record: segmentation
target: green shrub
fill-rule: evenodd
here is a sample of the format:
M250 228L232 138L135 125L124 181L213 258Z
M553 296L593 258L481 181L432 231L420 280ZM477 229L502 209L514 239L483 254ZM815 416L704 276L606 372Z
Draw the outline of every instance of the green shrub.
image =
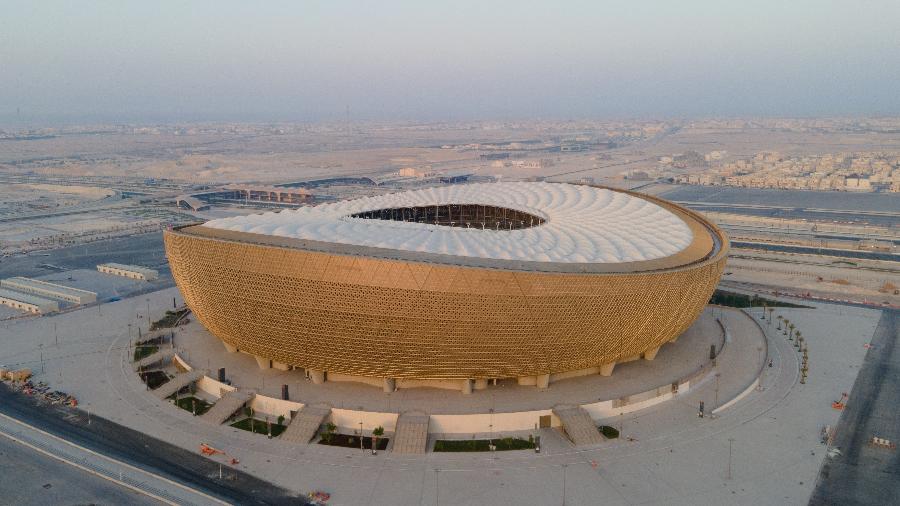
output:
M604 425L599 427L601 433L605 438L610 439L619 438L619 430L610 426Z

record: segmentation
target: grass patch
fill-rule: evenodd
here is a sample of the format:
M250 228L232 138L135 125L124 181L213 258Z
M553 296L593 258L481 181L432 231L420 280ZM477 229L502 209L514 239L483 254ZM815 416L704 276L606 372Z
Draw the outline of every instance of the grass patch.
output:
M360 449L360 437L358 436L341 434L332 434L330 439L322 439L317 443L324 445ZM390 438L379 437L378 440L377 450L386 450ZM364 436L362 439L362 445L363 449L372 449L372 437Z
M514 438L509 437L491 440L484 439L462 440L439 440L435 442L434 452L483 452L490 451L489 447L492 441L495 446L497 451L506 451L515 450L534 449L535 445L533 441L520 438Z
M159 351L159 346L155 345L140 345L136 347L134 353L134 362L136 362Z
M193 413L193 403L195 399L197 408L196 415L201 415L210 409L212 405L204 400L196 397L191 396L189 397L183 397L176 400L176 405L180 408L192 413Z
M619 430L613 427L605 425L603 425L598 428L603 436L608 439L614 439L619 437Z
M265 421L252 418L246 418L231 424L231 426L242 430L250 431L261 434L267 435L268 433L267 423ZM286 428L286 426L271 422L272 437L276 437L282 433Z
M809 308L809 306L799 305L765 298L754 295L750 296L743 294L720 290L716 290L708 303L719 305L739 308L760 307L764 306L773 307L802 308Z
M165 316L161 319L152 323L150 329L151 331L166 328L174 327L177 321L190 310L187 309L176 311L166 311Z

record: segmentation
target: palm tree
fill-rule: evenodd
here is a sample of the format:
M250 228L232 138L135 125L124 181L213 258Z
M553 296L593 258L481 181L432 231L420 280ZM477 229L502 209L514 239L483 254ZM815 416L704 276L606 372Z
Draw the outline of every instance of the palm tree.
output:
M777 330L781 330L782 329L781 324L782 319L783 321L783 317L780 315L777 316L778 323Z
M788 331L788 328L787 328L790 323L790 321L786 318L784 318L784 322L785 326L783 330L783 335L787 335Z
M790 331L788 335L790 341L791 339L792 341L793 334L794 328L795 330L795 326L792 322L789 326Z
M379 437L383 436L384 432L384 428L382 426L378 426L372 432L373 436L372 445L372 453L375 454L377 449Z

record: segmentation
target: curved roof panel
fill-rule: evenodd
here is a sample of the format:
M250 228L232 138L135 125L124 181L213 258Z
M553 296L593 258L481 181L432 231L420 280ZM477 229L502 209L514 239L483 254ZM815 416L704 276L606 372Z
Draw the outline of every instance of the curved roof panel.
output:
M654 202L626 193L590 186L553 183L509 182L445 186L356 199L291 210L213 220L203 224L208 228L288 238L404 251L486 259L570 263L614 264L654 260L677 254L690 246L694 239L692 229L681 217ZM438 224L359 218L352 215L376 210L449 205L480 205L511 209L534 215L545 220L541 225L515 230L499 230L453 227Z

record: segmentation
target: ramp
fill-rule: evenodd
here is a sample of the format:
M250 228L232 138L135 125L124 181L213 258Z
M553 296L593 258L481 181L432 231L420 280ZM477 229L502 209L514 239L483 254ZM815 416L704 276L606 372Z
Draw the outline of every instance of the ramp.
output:
M194 370L182 374L178 374L173 378L153 391L159 398L164 399L174 394L186 386L198 380L204 376L206 372L205 370Z
M414 411L401 414L398 419L393 440L394 440L392 452L402 454L424 454L427 449L428 431L429 421L430 417L426 413Z
M588 413L588 412L579 406L567 405L560 405L553 408L553 412L560 420L565 432L575 445L580 446L593 445L602 443L604 440L593 420Z
M201 415L200 419L206 422L218 425L223 423L232 415L255 397L255 392L251 390L237 390L226 392L207 412Z
M316 435L320 427L325 420L331 413L331 406L326 404L317 404L315 405L306 405L294 416L291 422L285 430L280 436L280 439L295 443L308 444Z
M158 362L170 360L174 357L175 353L174 349L164 349L166 350L161 350L143 358L133 364L135 370L139 370L141 368L146 367Z

